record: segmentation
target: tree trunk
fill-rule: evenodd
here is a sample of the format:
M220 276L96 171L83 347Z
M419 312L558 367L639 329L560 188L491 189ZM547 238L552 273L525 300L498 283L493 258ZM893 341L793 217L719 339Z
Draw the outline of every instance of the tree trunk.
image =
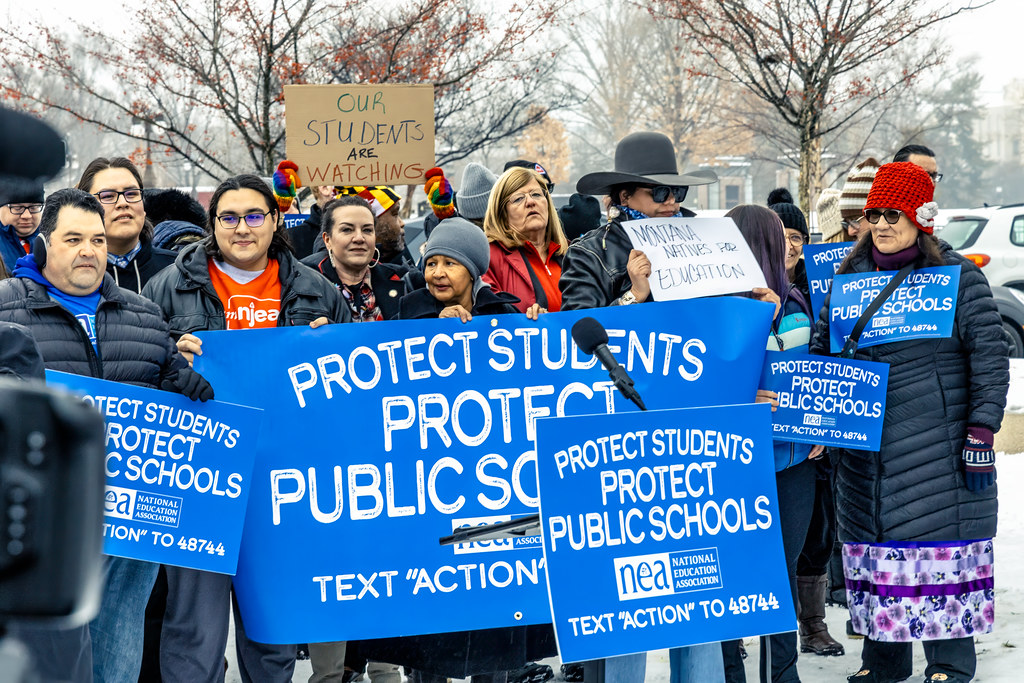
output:
M801 135L799 169L798 203L805 215L810 216L812 208L812 200L819 193L821 184L821 138L818 134L816 122L809 122L804 125Z

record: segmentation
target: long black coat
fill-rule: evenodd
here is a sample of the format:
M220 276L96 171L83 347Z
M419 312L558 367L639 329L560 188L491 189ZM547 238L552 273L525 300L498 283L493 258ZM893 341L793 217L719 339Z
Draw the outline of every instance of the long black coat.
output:
M227 329L223 306L210 280L206 247L209 237L187 246L179 253L173 267L167 268L149 281L142 294L159 305L174 337L198 331ZM308 324L320 317L327 317L330 323L351 322L351 314L336 288L321 275L298 262L292 254L286 251L272 256L278 260L281 285L281 313L277 323L278 327Z
M978 267L942 244L945 265L960 265L961 272L953 330L950 338L915 340L889 343L857 350L855 358L890 364L881 446L878 452L841 449L832 450L836 471L836 501L840 541L852 542L919 541L955 541L994 537L996 530L997 496L996 485L974 494L965 487L961 458L968 425L984 426L995 432L1001 425L1009 379L1008 348L988 282ZM828 306L826 302L812 339L811 353L829 353ZM869 252L852 255L852 272L873 272L876 268Z
M158 389L164 380L174 377L187 363L177 350L168 333L168 328L155 304L132 292L119 288L109 275L104 275L100 290L101 296L96 315L96 333L99 350L97 354L77 319L49 296L45 286L27 278L12 278L0 282L0 320L22 325L32 333L46 368L63 372Z

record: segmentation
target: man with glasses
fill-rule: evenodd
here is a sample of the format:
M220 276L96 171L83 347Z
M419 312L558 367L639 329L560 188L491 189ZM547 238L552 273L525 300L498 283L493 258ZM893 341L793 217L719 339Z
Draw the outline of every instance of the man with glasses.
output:
M943 174L938 172L937 163L934 152L929 148L922 145L911 144L903 147L894 155L893 162L899 162L908 161L924 169L935 184L937 184L942 180Z
M42 186L38 185L25 191L13 193L6 204L0 205L0 253L8 273L13 272L17 259L31 252L31 242L37 233L43 207L44 195Z
M856 166L848 176L842 189L839 201L839 207L844 231L850 241L856 241L867 228L863 220L863 211L875 174L881 165L875 158L871 157Z

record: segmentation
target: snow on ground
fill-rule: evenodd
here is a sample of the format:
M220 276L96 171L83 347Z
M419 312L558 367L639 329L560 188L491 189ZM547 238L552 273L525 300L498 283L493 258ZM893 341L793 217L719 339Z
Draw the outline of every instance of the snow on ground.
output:
M1012 360L1011 365L1011 382L1006 408L1008 416L1003 429L997 437L997 470L1001 490L998 534L995 542L996 628L992 634L977 637L978 667L975 683L1019 683L1024 680L1024 497L1018 490L1024 483L1024 360ZM820 657L803 654L797 664L803 683L838 683L859 669L861 641L845 638L846 609L829 606L826 617L831 634L845 646L847 653L841 657ZM646 683L667 683L669 679L668 650L649 652ZM755 638L747 641L746 675L749 682L756 683L760 641ZM229 639L227 683L239 683L232 633ZM924 679L925 660L921 646L916 644L914 675L909 681L915 683ZM293 679L295 683L306 682L312 672L308 662L297 662ZM556 672L555 681L561 681L557 659L545 660Z

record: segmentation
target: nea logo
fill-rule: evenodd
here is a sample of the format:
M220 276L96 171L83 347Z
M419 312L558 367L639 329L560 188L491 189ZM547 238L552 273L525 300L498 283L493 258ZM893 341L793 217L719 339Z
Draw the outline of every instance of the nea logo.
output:
M674 593L671 577L669 554L663 553L614 559L618 596L620 600L627 600L660 596Z
M119 487L107 486L104 500L104 515L125 519L133 519L133 515L135 508L136 491L132 489L128 489Z
M804 415L803 422L804 425L815 426L821 426L822 420L822 416L819 414L811 414L809 413Z

